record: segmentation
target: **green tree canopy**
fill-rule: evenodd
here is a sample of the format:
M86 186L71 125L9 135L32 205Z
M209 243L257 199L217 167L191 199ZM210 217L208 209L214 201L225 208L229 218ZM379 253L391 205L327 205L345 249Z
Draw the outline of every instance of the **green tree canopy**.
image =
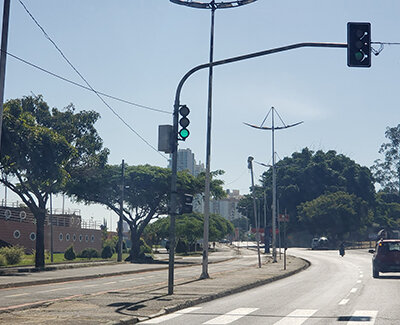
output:
M384 159L377 159L372 169L375 178L378 183L383 187L384 191L389 192L400 194L400 123L395 127L388 127L385 133L385 137L389 140L387 143L382 144L380 148L379 153L384 155Z
M280 161L276 164L277 182L277 197L279 205L279 209L278 213L282 213L286 210L290 217L288 231L299 230L304 226L297 218L297 207L302 203L314 200L320 196L341 191L355 195L373 206L375 201L375 192L373 178L370 170L366 167L361 166L349 158L332 150L326 152L320 151L314 152L305 147L301 152L296 152ZM262 176L261 181L261 185L255 188L256 197L262 203L265 190L266 192L269 220L271 220L272 190L272 170L268 169ZM252 200L250 196L246 196L239 204L239 211L244 215L253 215ZM263 212L263 203L260 206Z
M108 150L102 148L103 144L94 126L99 117L98 113L91 111L85 111L75 112L74 106L70 105L62 110L55 108L50 109L41 96L34 97L28 96L21 99L10 100L5 103L4 108L1 148L0 167L2 174L0 181L18 195L21 199L31 210L37 221L35 266L44 267L44 226L46 211L46 205L50 194L62 192L75 168L95 164L102 164L107 160Z
M349 233L354 232L365 232L367 225L371 223L372 219L372 213L368 208L368 204L364 201L353 194L349 194L345 192L336 192L320 196L313 200L300 204L298 217L306 226L310 233L314 234L325 235L336 240L342 240L348 237Z
M196 213L188 214L176 216L176 234L177 242L180 240L186 242L190 245L195 244L199 240L203 238L203 228L204 218L202 214ZM210 217L210 222L209 235L210 241L218 241L233 233L234 227L232 223L219 215L211 214ZM155 233L157 238L169 238L169 232L170 218L166 217L158 220L149 225L148 229L145 230L146 235Z
M147 165L140 165L138 166L126 166L125 171L125 181L123 217L130 227L132 246L130 259L132 261L138 258L140 254L140 238L145 228L151 220L168 213L168 204L170 197L170 186L171 170L165 168ZM99 203L106 206L118 214L120 213L121 181L121 167L117 165L109 165L104 168L99 169L95 167L82 168L79 173L75 174L74 180L69 182L68 193L76 199L88 204L93 203ZM201 179L201 175L196 178L190 175L187 171L178 172L177 188L178 190L178 195L186 193L191 194L195 194L203 191L204 186L200 187ZM223 190L219 182L212 182L212 192L219 193Z

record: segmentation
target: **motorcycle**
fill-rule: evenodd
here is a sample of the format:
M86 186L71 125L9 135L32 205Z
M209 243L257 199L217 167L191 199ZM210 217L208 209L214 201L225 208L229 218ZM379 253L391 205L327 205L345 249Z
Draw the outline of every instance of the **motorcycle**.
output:
M341 245L339 249L339 253L342 258L345 254L345 250L344 245Z

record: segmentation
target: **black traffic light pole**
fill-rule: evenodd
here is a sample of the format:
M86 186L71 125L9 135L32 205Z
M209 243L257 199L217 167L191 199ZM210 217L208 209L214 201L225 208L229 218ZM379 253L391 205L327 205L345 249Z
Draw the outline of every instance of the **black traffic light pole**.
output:
M197 66L188 71L181 79L177 87L175 97L173 117L172 146L172 165L171 186L170 209L170 240L169 263L168 290L168 294L173 294L174 272L174 260L175 238L175 218L178 213L177 194L177 159L178 137L178 125L180 102L180 96L182 88L187 79L193 74L198 71L204 69L236 62L286 51L306 47L331 48L348 48L348 43L331 43L309 42L305 43L299 43L277 48L257 52L203 64Z

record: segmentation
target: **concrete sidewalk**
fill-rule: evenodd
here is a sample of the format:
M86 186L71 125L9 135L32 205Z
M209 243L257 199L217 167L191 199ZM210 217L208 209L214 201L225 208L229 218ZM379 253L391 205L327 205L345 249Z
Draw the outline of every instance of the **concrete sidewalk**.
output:
M132 324L167 313L242 291L292 275L308 267L309 263L301 259L290 256L287 259L287 269L283 271L283 258L276 263L272 263L271 257L263 255L262 260L262 268L257 267L256 258L254 265L244 267L239 271L227 271L211 274L211 278L201 280L197 277L174 282L174 295L167 295L168 289L165 279L159 283L139 287L116 290L67 299L60 299L42 304L36 308L21 310L15 310L0 314L0 323L25 324L71 324L71 320L76 324Z

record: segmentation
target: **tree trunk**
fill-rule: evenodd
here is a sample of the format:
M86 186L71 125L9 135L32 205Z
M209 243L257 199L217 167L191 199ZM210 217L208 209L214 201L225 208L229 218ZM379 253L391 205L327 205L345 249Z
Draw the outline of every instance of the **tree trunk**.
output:
M38 268L44 268L45 266L45 250L44 239L45 241L44 234L45 213L44 211L35 214L36 222L37 222L36 227L36 246L35 263L35 267Z
M132 227L130 232L131 234L131 243L132 245L130 253L130 260L132 264L133 262L133 261L138 259L140 256L140 238L137 233L137 229L133 228Z

